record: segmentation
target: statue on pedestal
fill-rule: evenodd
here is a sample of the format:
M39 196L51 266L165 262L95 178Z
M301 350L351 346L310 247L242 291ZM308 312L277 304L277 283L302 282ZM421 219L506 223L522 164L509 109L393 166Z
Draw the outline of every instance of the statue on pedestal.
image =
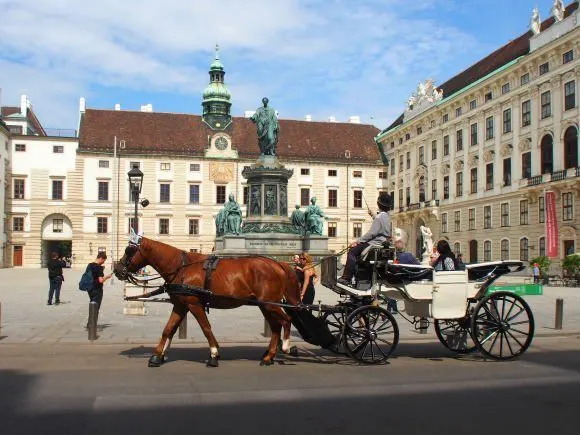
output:
M322 235L323 231L323 220L326 216L318 205L316 205L317 198L313 197L311 200L311 205L308 206L305 215L305 220L306 230L309 234L318 235Z
M533 10L533 12L532 17L530 21L530 29L533 33L535 35L539 34L541 29L541 20L538 8L536 6Z
M293 226L294 226L298 233L303 233L305 228L305 214L300 209L300 205L296 204L295 209L292 213L291 216L291 222Z
M564 17L565 9L564 5L562 0L554 0L553 6L551 10L551 12L557 22L562 21Z
M271 107L268 107L268 98L264 97L262 100L263 106L257 109L254 115L249 119L257 125L257 134L261 155L267 155L276 156L276 146L278 142L279 130L279 125L275 110Z
M215 219L216 225L216 235L219 236L230 234L239 235L241 231L242 213L240 206L236 202L233 194L229 194L229 200L219 212Z

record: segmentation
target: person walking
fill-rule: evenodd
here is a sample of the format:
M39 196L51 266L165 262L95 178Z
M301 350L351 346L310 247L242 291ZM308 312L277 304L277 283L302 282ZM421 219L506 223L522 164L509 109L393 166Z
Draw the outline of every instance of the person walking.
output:
M65 267L65 263L58 256L57 252L52 252L50 260L49 259L47 267L48 269L49 285L49 289L48 300L47 305L53 305L53 296L55 305L60 305L60 293L63 280L64 282L63 271L63 267Z
M534 284L538 284L539 283L540 273L539 264L534 262L532 271L533 271Z
M105 252L99 252L97 256L95 261L91 263L87 266L88 270L90 268L92 274L93 280L93 284L92 289L88 291L90 302L97 302L97 320L103 296L103 285L107 280L111 278L112 274L104 276L104 268L103 264L107 261L107 256ZM87 323L87 329L88 327L88 321Z

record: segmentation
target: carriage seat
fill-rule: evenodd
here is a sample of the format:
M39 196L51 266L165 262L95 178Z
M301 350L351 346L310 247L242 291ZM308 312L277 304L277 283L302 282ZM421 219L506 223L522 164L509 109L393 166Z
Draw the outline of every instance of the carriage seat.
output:
M416 281L433 281L433 267L428 265L417 265L405 264L387 263L385 266L385 277L388 282L395 284L401 284Z

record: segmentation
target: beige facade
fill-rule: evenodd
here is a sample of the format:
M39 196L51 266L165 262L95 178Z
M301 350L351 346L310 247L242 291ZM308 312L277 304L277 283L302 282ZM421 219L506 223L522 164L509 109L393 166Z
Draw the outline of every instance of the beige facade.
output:
M400 121L381 133L377 140L384 151L383 159L389 163L388 190L394 193L394 223L409 232L411 251L420 251L420 225L431 227L435 239L446 238L457 253L461 252L466 262L486 261L509 258L527 260L545 254L544 191L549 190L556 192L556 205L559 230L559 257L579 250L580 198L580 169L578 161L578 130L580 123L578 88L580 76L580 23L578 10L574 9L563 20L543 25L540 33L530 37L525 35L499 50L475 66L484 69L495 57L512 55L512 59L496 67L492 72L453 89L455 85L473 73L470 69L442 85L445 95L436 93L419 111L410 105ZM529 50L524 54L513 54L522 44L523 38L529 38Z
M7 199L9 198L9 191L10 183L9 179L10 169L10 139L8 127L0 121L0 267L5 267L7 262L9 248L8 245L7 227L8 219Z

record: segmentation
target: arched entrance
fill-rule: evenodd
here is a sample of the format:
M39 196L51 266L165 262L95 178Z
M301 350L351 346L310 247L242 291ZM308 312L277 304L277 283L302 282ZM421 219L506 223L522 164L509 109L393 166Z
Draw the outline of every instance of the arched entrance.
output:
M471 264L479 262L478 261L478 241L476 240L470 240L469 243L469 261Z
M548 173L553 173L553 139L551 134L546 134L541 141L541 174Z
M578 167L578 128L575 126L571 126L565 131L564 138L564 157L565 169Z
M72 254L72 225L70 219L65 215L56 213L48 216L44 220L41 227L41 266L45 268L52 252L56 252L61 257L70 257Z

